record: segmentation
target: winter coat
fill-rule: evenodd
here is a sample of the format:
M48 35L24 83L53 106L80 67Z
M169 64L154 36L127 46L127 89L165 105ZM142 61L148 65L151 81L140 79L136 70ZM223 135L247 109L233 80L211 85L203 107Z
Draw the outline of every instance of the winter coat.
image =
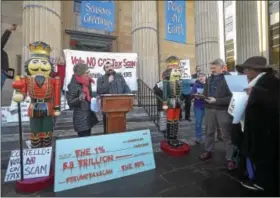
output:
M274 148L272 147L278 145L279 138L279 79L271 74L272 73L268 73L261 77L253 88L249 97L247 106L245 112L245 118L243 148L244 155L253 159L259 158L260 155L271 155L271 152L275 153L278 149L277 147Z
M3 49L5 46L5 45L7 42L11 34L11 31L7 30L6 30L1 37L1 69L5 71L9 69L9 61L7 52Z
M71 80L69 84L68 83L67 101L70 108L73 109L73 121L74 129L76 132L80 132L85 131L90 129L98 123L98 120L96 115L94 111L93 113L90 108L90 104L91 103L86 100L80 100L79 97L82 93L82 85L76 81L74 75L73 75ZM91 85L89 87L91 96L92 98L92 89Z

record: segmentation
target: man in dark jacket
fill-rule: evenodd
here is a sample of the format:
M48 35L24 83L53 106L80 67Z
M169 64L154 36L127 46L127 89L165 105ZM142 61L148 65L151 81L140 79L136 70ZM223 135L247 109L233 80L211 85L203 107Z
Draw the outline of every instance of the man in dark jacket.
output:
M245 112L244 131L242 150L243 155L253 163L255 167L255 173L253 181L242 182L242 185L250 189L264 190L264 196L279 196L279 146L279 98L279 78L275 77L271 68L266 67L266 59L263 57L252 57L246 60L244 64L236 66L238 72L246 74L249 81L253 81L257 82L246 90L249 97Z
M7 72L9 68L9 61L7 52L4 51L4 48L13 30L14 31L15 31L17 26L13 24L14 25L9 25L8 29L6 30L5 31L1 37L1 90L2 88L7 77L6 71Z
M131 93L131 91L124 78L121 74L115 72L113 67L112 63L108 61L104 65L105 74L99 78L98 77L97 84L97 93L98 95L105 94L126 94ZM107 130L106 127L106 114L103 114L103 122L104 128L104 132L105 134Z
M215 140L215 131L217 127L217 122L219 126L223 135L223 139L226 144L226 158L228 162L227 164L229 169L235 168L232 160L233 152L233 146L231 142L231 129L232 117L227 113L228 108L232 95L229 89L224 77L223 70L224 63L221 59L217 59L210 63L214 69L213 68L214 72L213 76L208 79L205 85L204 91L203 95L206 97L205 110L206 139L205 140L205 150L200 156L200 160L207 160L212 157L211 153L213 149Z

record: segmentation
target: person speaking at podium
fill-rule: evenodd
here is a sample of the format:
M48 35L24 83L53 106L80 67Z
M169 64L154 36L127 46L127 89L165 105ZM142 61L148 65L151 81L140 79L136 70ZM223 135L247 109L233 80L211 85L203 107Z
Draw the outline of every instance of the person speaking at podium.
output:
M131 93L131 91L124 78L121 73L116 73L116 71L114 69L114 65L110 61L106 61L103 67L105 74L97 79L97 93L98 95L105 94L127 94ZM103 113L103 117L104 133L106 133L106 114Z

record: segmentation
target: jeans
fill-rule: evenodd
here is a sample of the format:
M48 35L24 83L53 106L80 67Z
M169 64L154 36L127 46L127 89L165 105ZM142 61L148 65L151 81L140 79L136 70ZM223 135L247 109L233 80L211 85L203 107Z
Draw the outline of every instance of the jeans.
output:
M7 79L7 77L4 73L4 72L1 71L1 92L2 90L2 89L6 79Z
M199 142L201 140L202 132L202 124L205 112L204 108L194 107L195 122L196 138Z

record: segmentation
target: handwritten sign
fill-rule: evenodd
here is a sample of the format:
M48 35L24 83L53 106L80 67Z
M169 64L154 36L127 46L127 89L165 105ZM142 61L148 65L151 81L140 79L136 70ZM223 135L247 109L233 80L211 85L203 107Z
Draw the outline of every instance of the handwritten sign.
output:
M114 1L102 1L97 0L93 1L82 1L81 4L81 26L85 28L89 28L107 31L109 32L113 32L114 31L115 23L115 5Z
M165 15L166 19L165 30L165 34L166 40L167 40L180 43L186 43L186 1L169 1L165 0Z
M180 65L179 63L181 74L181 79L191 79L190 63L190 60L188 59L184 59L186 60L180 60Z
M102 182L150 170L155 168L155 164L151 139L151 135L149 130L140 130L140 131L120 133L88 137L59 140L56 141L56 147L55 184L54 191L56 192Z
M233 124L237 124L238 123L242 120L243 120L247 103L248 99L248 96L246 92L233 92L232 94L232 98L230 104L228 108L228 113L233 116Z
M24 179L38 178L41 177L48 176L50 171L50 164L52 151L52 147L45 147L47 148L28 149L24 149L23 151L24 175ZM11 154L4 182L16 181L21 179L20 158L20 152L19 150L15 150L11 152Z

